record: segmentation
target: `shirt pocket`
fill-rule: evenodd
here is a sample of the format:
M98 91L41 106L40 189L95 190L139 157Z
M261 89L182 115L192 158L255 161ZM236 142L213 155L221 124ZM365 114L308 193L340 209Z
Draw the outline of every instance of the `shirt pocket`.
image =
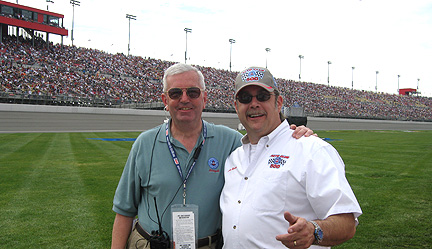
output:
M251 193L253 197L252 204L252 208L257 211L262 212L273 212L278 213L282 211L285 205L286 194L287 190L286 176L286 172L279 172L282 174L267 176L264 174L257 176L257 181L253 193Z

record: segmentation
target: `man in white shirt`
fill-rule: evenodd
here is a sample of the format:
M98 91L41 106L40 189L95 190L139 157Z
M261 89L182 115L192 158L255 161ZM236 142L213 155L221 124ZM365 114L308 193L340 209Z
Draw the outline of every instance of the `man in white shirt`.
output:
M227 158L225 166L225 184L221 195L220 202L223 218L222 228L225 248L312 248L317 245L328 247L340 244L352 238L355 233L358 217L363 213L345 176L344 164L337 151L329 144L316 137L303 137L297 140L291 137L292 133L287 122L280 115L284 99L279 94L275 80L267 68L251 67L239 73L235 82L235 107L240 120L248 132L242 139L242 146L238 148Z

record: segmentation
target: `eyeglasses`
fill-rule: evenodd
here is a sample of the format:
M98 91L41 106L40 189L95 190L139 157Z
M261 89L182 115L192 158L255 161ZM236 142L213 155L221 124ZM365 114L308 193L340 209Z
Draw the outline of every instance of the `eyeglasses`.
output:
M240 103L247 104L251 102L254 96L260 102L264 102L269 100L271 96L272 95L276 95L268 92L261 92L256 95L251 95L250 93L246 92L240 92L237 96L236 98Z
M192 99L195 99L199 97L201 93L202 89L201 89L197 87L190 87L188 88L172 88L167 91L168 94L171 99L179 99L183 95L183 91L186 91L187 96Z

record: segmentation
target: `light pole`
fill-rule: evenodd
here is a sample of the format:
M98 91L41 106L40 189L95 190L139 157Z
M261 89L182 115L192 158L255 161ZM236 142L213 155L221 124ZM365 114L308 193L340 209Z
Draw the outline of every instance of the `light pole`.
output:
M74 7L76 6L80 6L80 1L74 0L70 0L70 4L72 4L73 8L73 14L72 23L71 38L72 46L73 48L74 36Z
M130 53L130 20L133 19L131 20L136 20L136 16L134 15L126 14L126 18L129 19L129 33L128 48L128 57Z
M184 30L186 33L186 42L185 57L185 65L187 62L187 34L192 32L192 29L188 28L184 28Z
M352 67L352 91L353 89L353 74L355 67Z
M328 63L328 87L329 85L329 67L331 63L332 65L332 62L330 61L326 62Z
M417 82L417 92L418 94L419 87L419 83L420 79L418 77Z
M232 65L231 63L232 55L232 44L236 42L234 39L229 39L230 45L230 62L229 67L231 72Z
M267 51L266 56L266 69L267 67L267 62L268 52L272 51L271 50L270 48L265 48L266 53Z
M48 5L48 3L54 3L54 1L50 0L46 0L47 4L47 12L49 10Z
M375 89L377 93L377 77L379 73L379 71L376 71L376 84Z
M299 75L299 81L301 81L301 60L305 58L304 57L303 55L299 55L300 64Z
M398 76L398 83L397 94L399 94L400 87L399 86L399 81L400 75L396 75Z

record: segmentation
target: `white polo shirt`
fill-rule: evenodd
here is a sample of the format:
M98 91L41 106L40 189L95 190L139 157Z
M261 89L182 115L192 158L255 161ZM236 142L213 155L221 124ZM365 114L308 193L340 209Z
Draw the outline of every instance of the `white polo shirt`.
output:
M309 220L324 219L331 215L343 213L353 213L356 218L362 214L361 209L351 188L345 176L344 164L338 153L331 145L316 137L303 137L297 140L291 136L293 132L285 120L273 132L259 140L252 158L249 158L251 147L247 135L242 139L243 145L235 150L227 159L225 165L225 184L221 194L220 203L223 216L222 226L224 241L224 248L287 248L274 238L278 235L287 233L289 224L284 218L284 212L288 211L295 215Z

